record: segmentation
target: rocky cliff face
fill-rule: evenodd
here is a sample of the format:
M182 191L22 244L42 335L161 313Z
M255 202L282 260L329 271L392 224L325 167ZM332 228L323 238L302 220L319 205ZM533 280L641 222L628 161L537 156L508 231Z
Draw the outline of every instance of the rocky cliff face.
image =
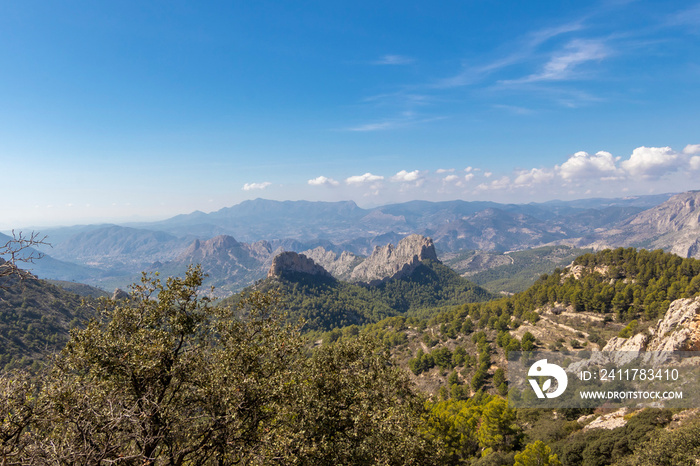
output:
M621 223L613 229L605 232L591 245L599 250L606 247L631 246L642 246L648 249L663 249L683 257L691 257L700 258L700 191L691 191L674 196L660 205L642 212Z
M319 268L336 278L356 283L375 285L410 274L422 261L427 259L438 261L432 239L416 234L404 238L395 246L391 244L383 246L377 246L369 257L363 258L346 251L339 255L332 251L328 251L321 247L306 251L301 254L285 253L275 257L267 277L278 276L277 269L284 270L289 267L293 271L316 274L321 273L314 268Z
M321 266L335 277L342 280L349 280L352 271L365 259L345 250L339 255L332 251L328 251L324 248L319 246L311 250L305 251L302 254L311 259L317 264Z
M438 261L432 239L419 235L411 235L399 241L395 248L392 244L382 247L376 247L370 257L354 268L350 275L350 280L354 282L361 282L375 285L387 280L394 279L410 274L424 260L428 259Z
M679 299L671 303L668 310L655 326L649 329L648 334L639 334L627 339L617 337L613 337L602 350L605 351L629 351L633 352L644 351L700 351L700 297Z
M331 274L322 267L318 265L311 259L302 254L291 252L282 252L273 259L272 264L267 275L268 278L278 278L283 277L285 273L303 273L323 277L332 277Z

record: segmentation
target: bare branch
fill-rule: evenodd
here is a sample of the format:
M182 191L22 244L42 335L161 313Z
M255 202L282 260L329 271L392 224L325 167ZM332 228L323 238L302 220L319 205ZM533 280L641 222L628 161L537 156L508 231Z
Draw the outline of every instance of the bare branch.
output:
M43 245L52 246L46 240L48 236L42 236L37 232L33 232L28 236L21 232L17 233L12 229L12 239L8 240L3 246L0 246L0 278L14 276L20 279L30 278L34 276L30 272L19 267L17 263L34 263L34 261L42 258L44 254L32 249L33 247Z

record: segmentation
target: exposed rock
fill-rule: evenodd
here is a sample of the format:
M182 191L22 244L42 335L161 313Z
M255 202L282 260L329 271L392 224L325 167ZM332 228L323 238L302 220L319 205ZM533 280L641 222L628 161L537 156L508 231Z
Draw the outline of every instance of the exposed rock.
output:
M630 351L634 352L645 351L695 351L700 350L700 297L692 299L688 298L673 301L665 314L654 327L649 329L649 335L639 334L627 339L613 336L602 351Z
M610 430L624 426L627 422L625 416L627 413L627 408L622 408L614 412L603 415L586 425L582 430L588 430L597 428L601 428Z
M691 191L674 196L667 201L657 206L642 212L619 224L614 228L607 231L591 245L596 248L624 246L644 245L648 250L660 248L684 257L691 257L700 258L700 191Z
M112 301L117 301L127 299L131 298L129 294L123 290L119 288L116 288L112 296Z
M640 353L650 353L644 356L645 360L655 363L662 363L670 358L671 352L678 351L700 351L700 297L674 300L664 316L657 324L645 333L640 333L630 338L612 337L600 352L593 352L589 359L573 364L566 369L572 372L579 371L587 366L611 363L621 366L637 358Z
M287 272L303 273L311 275L317 275L323 277L331 277L331 274L322 267L318 265L311 259L302 254L287 251L289 252L283 252L275 257L266 277L271 278L280 278Z
M304 251L302 254L311 259L317 264L321 266L335 277L339 279L343 279L350 278L352 271L365 259L345 250L339 255L332 251L328 251L324 248L320 246L310 250Z
M354 268L350 276L351 281L367 283L371 285L376 285L388 280L402 277L411 273L424 260L428 259L438 261L432 239L415 234L402 239L395 247L390 244L383 247L376 247L370 257Z

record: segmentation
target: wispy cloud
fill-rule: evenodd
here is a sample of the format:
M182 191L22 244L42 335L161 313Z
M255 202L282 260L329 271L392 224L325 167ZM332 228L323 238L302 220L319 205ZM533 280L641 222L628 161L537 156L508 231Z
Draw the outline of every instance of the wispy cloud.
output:
M359 132L366 132L386 130L395 128L401 126L401 124L395 121L383 121L381 122L369 123L360 125L353 127L347 128L348 131Z
M379 65L407 65L415 62L415 59L407 56L399 55L388 54L381 57L377 60L373 61L372 64Z
M460 87L474 84L482 80L491 74L504 68L532 60L538 47L546 42L559 36L575 32L584 29L583 21L577 21L535 31L521 37L515 42L517 49L485 64L474 64L470 61L464 63L460 72L453 76L437 80L431 87L444 88Z
M667 26L687 26L696 27L700 26L700 4L697 4L692 7L682 10L670 15L666 21Z
M523 78L512 80L503 80L499 82L502 84L511 84L528 83L542 81L557 81L567 79L574 77L580 77L575 74L578 67L583 64L592 61L599 61L606 58L611 54L607 46L600 40L585 40L577 39L570 42L561 50L553 54L540 72L532 74Z
M419 115L410 111L406 111L396 118L354 126L346 129L347 131L360 132L368 132L375 131L390 130L413 125L418 124L431 122L445 119L446 118L441 116L427 117L419 117Z
M272 184L271 182L263 182L261 183L245 183L242 189L245 191L256 190L262 190L266 188Z
M536 112L531 109L519 106L512 105L498 104L494 104L493 107L494 108L507 111L508 112L515 115L530 115Z

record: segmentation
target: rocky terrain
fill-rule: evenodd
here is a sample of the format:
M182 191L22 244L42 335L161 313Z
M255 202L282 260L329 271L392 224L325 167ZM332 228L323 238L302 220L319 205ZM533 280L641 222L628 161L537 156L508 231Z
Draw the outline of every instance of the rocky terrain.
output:
M282 252L274 258L267 274L267 278L280 278L289 273L301 273L309 275L322 277L331 278L331 274L325 270L322 266L316 264L312 259L308 258L304 255L293 252Z
M433 239L437 257L446 258L467 251L478 251L481 255L466 259L464 272L477 272L508 266L508 258L494 254L554 245L568 245L597 250L607 247L628 246L665 249L685 257L700 257L700 192L689 192L676 195L661 195L619 199L591 199L520 205L461 201L435 202L417 201L365 209L352 202L325 202L252 200L211 213L196 212L157 222L123 225L93 225L45 230L53 247L41 249L47 256L33 270L39 277L87 283L109 289L131 283L142 270L158 270L164 273L180 273L188 263L202 262L212 282L232 292L264 277L273 257L281 251L302 252L338 278L369 282L396 271L386 270L374 276L369 261L358 269L364 256L390 253L376 250L390 244L397 244L407 236L416 233Z
M665 314L656 325L649 327L647 331L628 338L612 337L602 350L606 351L624 351L628 352L653 351L665 352L680 351L700 351L700 297L679 299L672 302Z
M691 191L674 196L667 201L657 206L639 213L619 223L612 228L605 231L600 231L591 237L584 238L577 243L597 249L609 247L629 246L642 247L649 249L663 249L683 257L693 257L700 258L700 191Z
M381 247L377 246L369 257L363 258L347 252L338 255L321 247L299 254L291 252L284 252L274 258L272 267L268 273L268 277L279 275L280 271L284 269L312 274L322 274L316 269L320 269L327 274L354 283L361 283L373 286L393 279L397 279L412 273L423 260L429 260L438 261L432 239L419 235L410 235L399 241L396 246L389 244Z

